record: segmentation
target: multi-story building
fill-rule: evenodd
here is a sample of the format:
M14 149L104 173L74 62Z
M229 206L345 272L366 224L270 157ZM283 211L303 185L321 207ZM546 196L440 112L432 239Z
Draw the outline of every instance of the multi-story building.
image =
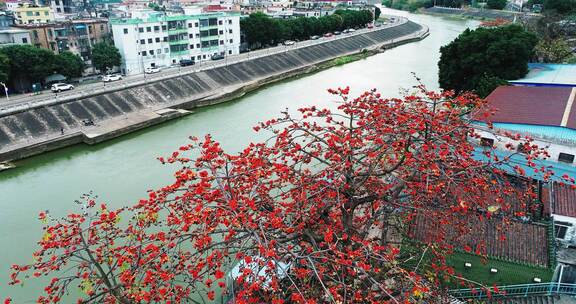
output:
M205 13L186 11L184 15L165 15L159 12L148 12L137 18L111 20L112 30L115 45L119 50L122 57L121 71L127 75L142 73L146 67L157 67L168 66L179 63L183 58L197 62L210 59L213 55L218 54L226 56L238 54L240 45L240 14L235 12L225 12Z
M28 31L16 28L5 28L0 30L0 47L17 44L30 44L31 41L30 36Z
M50 7L24 4L23 4L14 10L15 20L15 24L40 24L54 22L55 20L54 15Z
M57 54L65 51L69 51L82 57L87 65L91 66L91 50L94 44L103 41L110 33L107 19L77 19L63 22L57 22L41 24L33 24L15 25L21 30L26 30L29 34L29 40L34 46L51 50Z

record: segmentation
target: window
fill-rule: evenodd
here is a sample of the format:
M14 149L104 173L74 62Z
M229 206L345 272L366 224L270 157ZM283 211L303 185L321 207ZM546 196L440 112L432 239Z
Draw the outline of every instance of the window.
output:
M228 32L231 34L232 34L232 28L231 30L230 28Z
M102 23L100 26L100 31L104 31L104 26Z
M494 143L494 139L482 137L480 141L480 145L483 147L493 147Z
M167 42L168 41L168 37L163 37L163 42Z
M232 24L232 20L228 20L228 23L231 24Z
M141 45L145 44L145 39L141 39L140 42L140 44L143 44Z
M190 49L194 49L194 45L192 44L190 44Z
M154 50L151 50L149 51L150 55L154 55Z
M189 38L194 38L194 35L193 34L189 34Z
M152 38L148 38L148 42L149 44L153 43L153 39Z
M221 20L219 20L218 24L221 25L223 25L223 21Z
M203 55L203 59L206 59L206 55Z
M28 15L26 16L33 16L33 14L34 13L30 12L25 13Z
M215 26L219 23L218 22L217 18L212 18L208 19L208 25L211 26Z
M27 38L22 38L22 42L23 44L27 44L28 43Z
M92 26L89 25L88 27L89 33L90 34L92 34Z
M157 49L157 54L161 54L162 53L162 49Z
M158 26L154 26L154 31L156 32L160 31L160 27Z
M164 51L164 53L169 53L169 48L165 48Z
M192 23L188 23L188 28L192 28L193 24L192 26Z
M224 44L224 40L220 40L220 45L223 45Z
M61 8L59 7L57 7L56 10L59 14L61 12Z
M219 30L219 35L222 35L224 33L223 30Z
M568 230L572 225L572 224L565 222L554 222L555 238L560 239L564 239L566 236Z
M128 29L126 28L124 29L123 30L124 34L128 34Z
M529 152L530 148L530 147L522 143L518 145L517 150L520 154L521 153L527 154Z
M147 52L145 51L143 51L141 52L142 56L147 56Z
M200 34L198 33L196 33L195 36L196 38L200 38Z
M144 32L144 28L141 27L138 29L140 33L143 33Z
M199 23L197 22L195 22L194 26L197 27L199 26Z
M146 27L146 31L149 32L153 31L152 30L152 28L150 27Z
M159 43L160 42L160 38L158 37L156 37L155 40L155 42Z
M196 44L196 48L200 48L200 44L198 44L200 43Z
M232 50L229 50L229 55L232 55Z
M229 42L232 43L233 43L233 39L230 39Z
M162 25L161 27L163 31L166 31L167 30L167 26L166 25Z
M565 153L559 153L558 161L561 162L569 163L573 163L574 159L574 155Z

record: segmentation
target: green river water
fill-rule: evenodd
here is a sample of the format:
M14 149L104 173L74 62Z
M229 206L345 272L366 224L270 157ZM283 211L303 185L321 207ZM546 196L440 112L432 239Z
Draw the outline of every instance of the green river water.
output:
M188 136L210 134L228 151L240 151L248 142L260 140L262 135L256 135L251 128L258 122L276 116L286 108L293 111L302 106L314 105L335 108L334 97L328 94L326 89L350 85L353 95L375 87L385 96L398 96L402 88L409 89L417 83L413 76L412 71L431 89L437 89L437 62L439 58L439 48L453 39L468 27L477 27L478 21L448 19L423 15L414 15L403 12L383 10L383 14L407 15L412 21L428 25L430 29L430 36L422 41L404 45L372 57L303 77L286 81L270 86L231 102L198 110L192 115L94 146L79 145L44 154L17 163L18 168L0 173L0 300L10 295L16 303L33 303L41 289L39 282L30 281L23 286L7 286L10 264L31 263L31 254L36 246L35 242L42 236L41 224L37 219L38 211L49 210L52 215L60 216L77 209L73 201L83 193L92 191L112 206L130 205L146 195L146 190L156 188L170 182L174 167L162 165L155 158L159 156L167 156L187 141Z

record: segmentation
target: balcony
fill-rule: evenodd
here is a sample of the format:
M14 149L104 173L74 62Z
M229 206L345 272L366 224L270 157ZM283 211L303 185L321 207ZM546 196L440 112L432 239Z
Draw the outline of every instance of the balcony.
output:
M189 54L189 50L182 50L180 51L172 51L170 52L170 56L173 57L178 56L185 55Z
M187 33L188 29L186 28L171 28L169 29L168 30L168 34L178 34Z
M214 51L219 49L219 46L209 46L205 47L202 47L201 50L202 52L213 51Z
M188 40L189 41L187 38L183 38L183 39L168 41L169 45L177 45L184 44L184 45L188 44Z
M208 36L202 37L199 39L202 41L207 41L214 40L218 39L219 35L210 35L212 36Z

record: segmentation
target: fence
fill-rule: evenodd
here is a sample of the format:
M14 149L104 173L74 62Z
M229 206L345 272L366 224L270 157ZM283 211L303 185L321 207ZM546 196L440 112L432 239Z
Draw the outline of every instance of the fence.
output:
M563 295L576 296L576 284L571 284L552 282L547 283L529 284L515 285L501 286L483 289L482 288L462 289L449 290L450 295L461 300L466 299L481 299L490 298L495 299L507 297L524 297L536 295Z

